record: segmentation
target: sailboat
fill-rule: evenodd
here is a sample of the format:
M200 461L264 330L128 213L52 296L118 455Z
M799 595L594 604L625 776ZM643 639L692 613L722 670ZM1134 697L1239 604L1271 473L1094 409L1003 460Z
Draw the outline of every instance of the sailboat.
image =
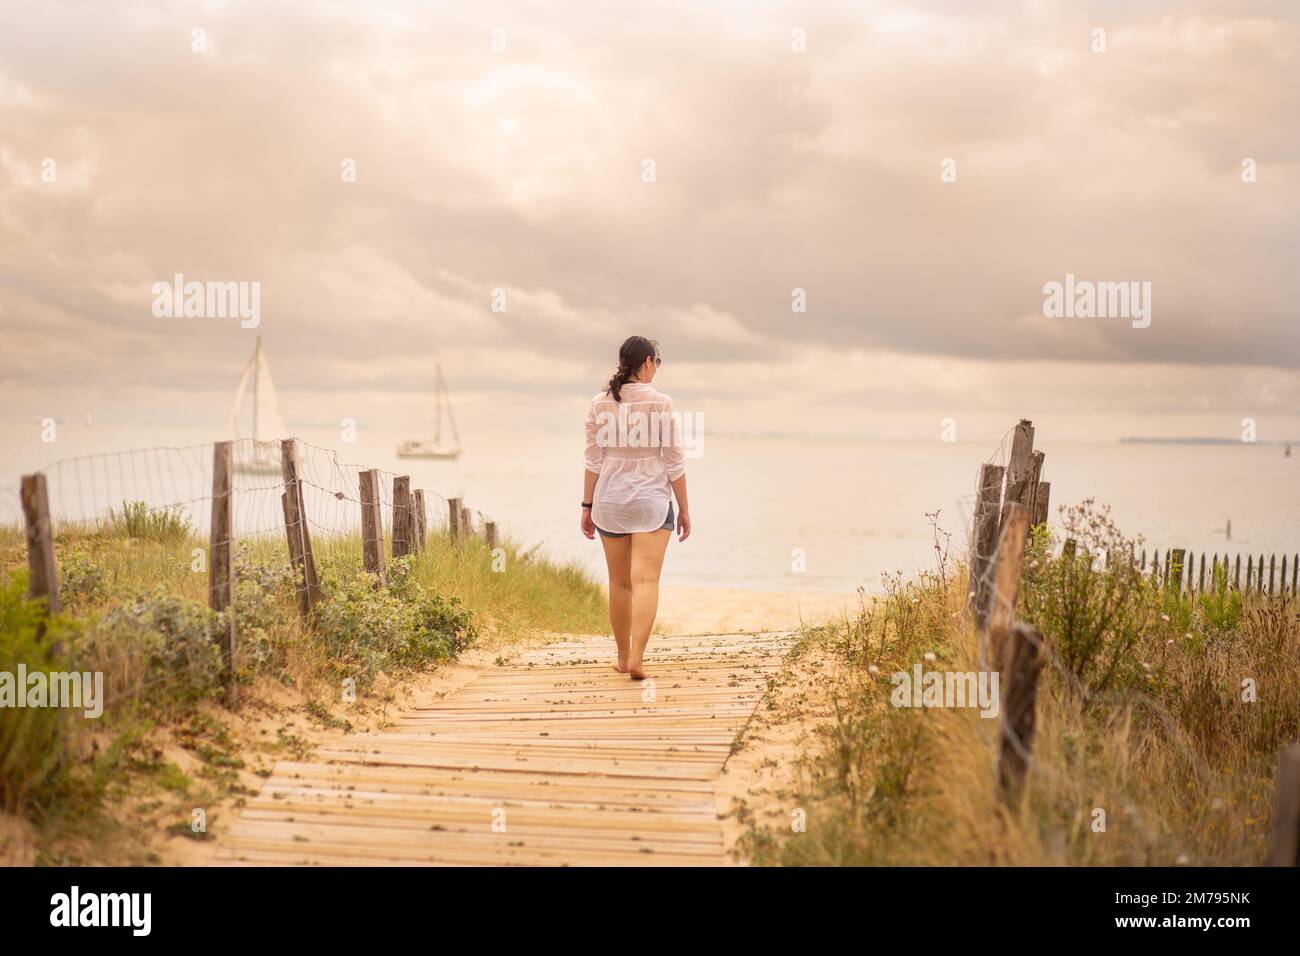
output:
M233 467L236 473L265 475L282 473L280 439L288 436L287 429L280 413L275 387L272 381L259 335L254 352L244 369L237 387L232 416L232 431L236 440L247 437L241 415L244 396L251 381L252 387L252 418L251 423L252 455L237 454Z
M400 443L397 449L397 457L405 459L431 459L456 460L462 452L456 424L447 393L440 363L436 363L435 398L436 402L435 419L435 434L432 440L407 440ZM450 427L451 435L450 442L444 441L442 427L444 410Z

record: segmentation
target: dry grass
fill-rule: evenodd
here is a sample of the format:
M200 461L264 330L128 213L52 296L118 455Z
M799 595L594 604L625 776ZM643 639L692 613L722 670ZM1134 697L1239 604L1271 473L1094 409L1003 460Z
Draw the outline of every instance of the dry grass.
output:
M1052 660L1040 679L1037 730L1029 779L1019 798L1007 801L996 787L995 755L999 722L968 708L897 708L890 705L891 675L921 662L929 670L979 671L977 638L965 607L965 570L960 568L892 584L887 595L852 620L812 631L807 637L833 652L839 665L832 692L835 716L825 723L795 769L793 805L807 810L807 832L754 828L741 846L758 863L826 865L1258 865L1267 858L1278 751L1300 735L1300 601L1248 597L1237 613L1223 614L1217 598L1173 600L1144 583L1133 592L1133 614L1102 629L1123 651L1121 678L1099 691L1064 667L1059 636L1043 625ZM1026 575L1020 609L1047 605L1044 589L1062 585L1041 553L1041 565ZM1112 632L1138 621L1131 645Z

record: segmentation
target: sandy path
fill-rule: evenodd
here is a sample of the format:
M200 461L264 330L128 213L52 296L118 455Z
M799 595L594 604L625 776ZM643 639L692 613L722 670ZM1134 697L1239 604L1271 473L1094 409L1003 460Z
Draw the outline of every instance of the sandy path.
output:
M765 592L718 589L661 588L658 625L664 633L714 633L752 631L779 631L796 629L803 623L813 623L829 617L841 617L846 610L852 616L859 607L858 595L821 592Z

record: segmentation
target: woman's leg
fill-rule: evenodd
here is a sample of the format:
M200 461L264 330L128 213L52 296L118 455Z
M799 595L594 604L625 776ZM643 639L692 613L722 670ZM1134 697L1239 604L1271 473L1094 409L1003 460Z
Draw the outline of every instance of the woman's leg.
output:
M663 528L652 532L631 534L631 578L632 598L631 641L628 671L634 679L644 679L643 658L657 612L660 572L671 532Z
M610 619L616 642L618 657L615 669L622 673L627 673L632 626L633 594L631 571L631 551L632 535L616 538L601 535L608 570Z

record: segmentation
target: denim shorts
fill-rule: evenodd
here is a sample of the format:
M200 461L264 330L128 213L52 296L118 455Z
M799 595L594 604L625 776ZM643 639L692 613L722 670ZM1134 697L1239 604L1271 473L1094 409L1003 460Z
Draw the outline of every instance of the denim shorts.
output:
M665 522L660 529L653 530L666 530L673 531L675 524L675 516L673 504L670 500L670 504ZM604 537L615 538L627 537L628 533L615 533L605 531L597 527L599 534Z

